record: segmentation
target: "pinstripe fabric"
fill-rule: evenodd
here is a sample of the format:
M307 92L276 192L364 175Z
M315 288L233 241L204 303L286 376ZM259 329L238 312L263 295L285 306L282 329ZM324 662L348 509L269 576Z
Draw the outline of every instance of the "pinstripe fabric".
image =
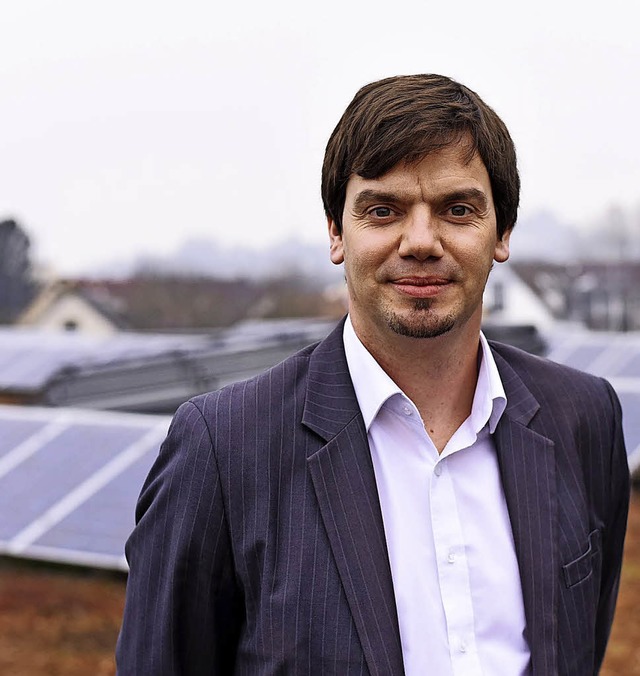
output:
M393 589L376 486L365 430L345 361L340 325L324 342L307 349L258 377L194 399L180 408L140 496L136 514L137 524L125 548L130 566L125 613L117 650L118 673L122 676L221 674L403 674L402 657ZM534 675L594 674L606 643L617 586L628 485L617 401L603 381L556 366L495 344L496 358L510 403L496 431L496 442L521 573Z
M527 622L527 636L531 645L534 674L584 675L597 673L602 660L611 625L618 586L629 494L629 476L621 430L621 410L615 394L605 381L538 358L523 354L513 348L492 344L507 396L508 406L496 430L495 439L520 569Z

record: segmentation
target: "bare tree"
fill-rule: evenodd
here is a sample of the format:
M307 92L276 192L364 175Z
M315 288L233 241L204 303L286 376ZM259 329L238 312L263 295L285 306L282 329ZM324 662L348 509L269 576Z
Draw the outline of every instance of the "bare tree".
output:
M30 239L15 220L9 219L0 222L0 323L11 323L33 298L36 291L36 285L33 279L30 256Z

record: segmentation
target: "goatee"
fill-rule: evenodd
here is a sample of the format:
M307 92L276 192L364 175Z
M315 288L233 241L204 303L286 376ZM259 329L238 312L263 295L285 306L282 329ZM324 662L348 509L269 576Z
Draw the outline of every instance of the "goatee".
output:
M414 313L407 320L392 312L387 312L387 322L389 327L397 334L407 337L424 339L425 338L434 338L449 332L455 326L455 318L450 315L441 318L437 318L429 315L429 311L432 304L432 300L428 298L414 299L413 309Z

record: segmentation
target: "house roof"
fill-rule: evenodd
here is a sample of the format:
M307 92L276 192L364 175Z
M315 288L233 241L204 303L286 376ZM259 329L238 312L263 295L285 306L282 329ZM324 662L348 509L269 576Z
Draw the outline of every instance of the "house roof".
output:
M116 329L126 329L131 328L123 312L118 309L116 299L106 294L94 291L84 286L82 282L69 280L56 280L43 288L16 320L16 325L37 325L50 311L53 307L67 297L73 297L85 304L93 311L97 313Z

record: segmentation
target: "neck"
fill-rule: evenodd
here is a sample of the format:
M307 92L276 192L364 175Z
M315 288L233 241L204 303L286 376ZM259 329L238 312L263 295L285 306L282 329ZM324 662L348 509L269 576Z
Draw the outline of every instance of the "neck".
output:
M354 325L354 331L381 367L413 402L422 416L426 430L440 453L453 434L470 414L477 382L480 322L470 320L463 326L435 338L422 339L396 335L388 335L386 340L377 335L375 339Z

